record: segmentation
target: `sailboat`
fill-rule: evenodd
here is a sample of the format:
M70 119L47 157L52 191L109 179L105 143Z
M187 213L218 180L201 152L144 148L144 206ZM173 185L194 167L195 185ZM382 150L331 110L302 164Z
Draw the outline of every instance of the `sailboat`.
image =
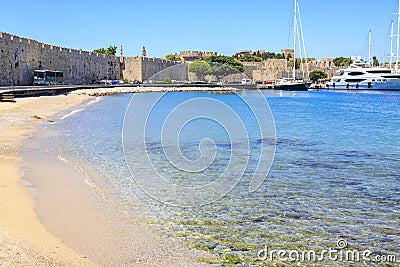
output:
M349 68L338 70L338 75L332 77L330 82L327 84L327 88L338 90L363 90L396 91L400 91L400 79L399 60L400 38L400 0L399 0L398 11L397 15L398 19L397 26L397 35L394 35L394 22L391 23L390 48L390 59L389 68L375 67L371 65L371 31L369 31L368 58L368 63L361 65L352 64ZM396 61L393 67L393 59L394 55L393 50L393 37L397 37Z
M305 82L304 80L296 80L296 54L297 42L301 43L300 42L300 38L301 36L303 52L300 48L300 54L304 54L306 60L307 61L306 53L305 51L304 40L298 3L298 0L294 0L294 26L293 33L294 37L293 56L293 60L292 79L282 79L277 82L274 87L275 90L299 91L307 91L312 83L310 82ZM301 59L301 66L303 67L302 57ZM308 66L306 61L307 72L308 74ZM304 79L304 69L303 71L303 79ZM299 27L299 32L297 31ZM299 26L298 24L299 21Z

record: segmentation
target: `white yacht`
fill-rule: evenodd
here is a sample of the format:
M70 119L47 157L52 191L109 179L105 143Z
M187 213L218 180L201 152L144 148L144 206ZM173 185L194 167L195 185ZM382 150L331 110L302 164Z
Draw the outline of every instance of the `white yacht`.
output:
M392 69L386 69L388 68L360 66L352 65L345 69L339 70L338 76L333 76L330 82L327 83L327 88L331 89L354 90L382 90L395 91L400 90L400 74L392 73Z
M400 91L400 16L400 0L399 0L398 6L397 19L397 34L394 36L394 20L391 24L390 47L390 59L389 68L371 67L371 31L369 31L369 39L368 64L360 65L356 65L354 64L347 68L339 70L338 75L332 77L330 81L326 84L329 89L357 90L377 90ZM393 45L394 37L396 37L397 45L396 50L396 54L393 53ZM395 65L393 68L393 58L395 58Z

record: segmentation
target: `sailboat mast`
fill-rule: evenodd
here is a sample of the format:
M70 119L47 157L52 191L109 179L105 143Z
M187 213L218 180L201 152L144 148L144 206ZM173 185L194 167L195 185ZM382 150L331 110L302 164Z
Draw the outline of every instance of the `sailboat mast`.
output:
M371 66L371 34L372 34L370 29L369 33L368 46L368 65Z
M293 71L292 75L293 77L293 81L295 81L296 67L296 50L297 26L297 0L294 0L294 32L293 30L294 37L293 62ZM400 0L399 1L400 3Z
M400 0L399 0L397 16L398 19L397 24L397 37L396 35L397 41L396 53L396 57L395 70L397 74L398 72L399 55L400 35Z
M393 55L393 42L394 26L394 22L392 19L391 23L391 27L390 44L390 54L389 65L389 69L392 69Z
M304 36L303 31L301 19L301 14L298 1L297 2L297 11L298 15L299 27L300 32L299 33L301 37L301 43L299 40L299 42L302 47L303 48L299 50L303 52L303 53L305 60L307 79L309 76L309 69L307 57L305 44L304 40ZM304 78L304 69L303 71L303 80ZM304 68L303 65L303 63L301 63L302 65L302 69Z

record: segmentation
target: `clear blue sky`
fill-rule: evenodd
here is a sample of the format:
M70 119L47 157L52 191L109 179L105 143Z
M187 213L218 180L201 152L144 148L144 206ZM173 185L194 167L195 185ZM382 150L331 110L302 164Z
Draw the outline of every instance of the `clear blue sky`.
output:
M71 48L88 50L122 44L124 48L124 55L140 55L142 46L147 47L148 55L157 57L185 50L216 51L220 54L230 55L239 50L249 49L254 50L261 49L277 52L284 48L290 48L289 32L292 27L293 0L248 0L244 1L196 0L175 0L155 1L149 0L103 1L69 0L61 1L1 0L0 31L34 39L43 42ZM397 0L299 0L308 57L329 57L359 55L366 56L368 44L368 31L372 29L372 54L383 60L384 55L389 53L390 20L397 20L393 14L397 9Z

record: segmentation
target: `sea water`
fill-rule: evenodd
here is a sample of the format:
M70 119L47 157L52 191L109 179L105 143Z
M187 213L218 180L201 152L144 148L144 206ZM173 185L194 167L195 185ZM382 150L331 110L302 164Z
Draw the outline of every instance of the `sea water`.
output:
M133 219L157 228L163 235L180 240L188 247L209 252L213 257L199 260L213 263L261 265L289 264L300 261L304 264L343 265L343 261L358 261L344 257L323 257L323 250L371 252L367 261L382 256L394 255L400 259L400 93L358 92L278 92L264 91L261 96L266 99L273 114L276 139L265 139L258 128L272 125L258 126L253 111L240 100L242 96L253 96L251 90L232 94L184 93L168 93L148 115L145 127L146 153L153 166L143 165L140 175L145 177L149 168L156 169L162 177L181 186L200 186L215 181L229 164L234 146L248 158L246 169L237 169L233 176L251 177L257 166L261 148L276 142L276 151L270 171L256 191L250 193L246 179L237 183L232 190L221 195L204 205L185 207L161 201L138 184L128 167L126 156L130 147L123 147L123 131L125 114L133 95L119 95L106 97L70 116L63 114L51 128L58 133L52 143L51 150L61 158L78 166L86 175L88 184L94 185L102 194L104 201L111 203ZM179 131L179 151L192 162L199 158L211 148L216 155L205 170L188 172L173 165L165 155L165 148L169 143L162 143L162 130L169 113L181 103L199 98L215 100L230 107L244 125L247 135L243 140L232 143L231 132L216 122L209 119L188 121ZM317 259L301 258L301 252L314 251ZM220 112L221 120L233 120L232 114ZM205 138L213 141L201 149L199 145ZM285 255L272 254L274 250L287 251ZM157 193L166 189L153 184Z

